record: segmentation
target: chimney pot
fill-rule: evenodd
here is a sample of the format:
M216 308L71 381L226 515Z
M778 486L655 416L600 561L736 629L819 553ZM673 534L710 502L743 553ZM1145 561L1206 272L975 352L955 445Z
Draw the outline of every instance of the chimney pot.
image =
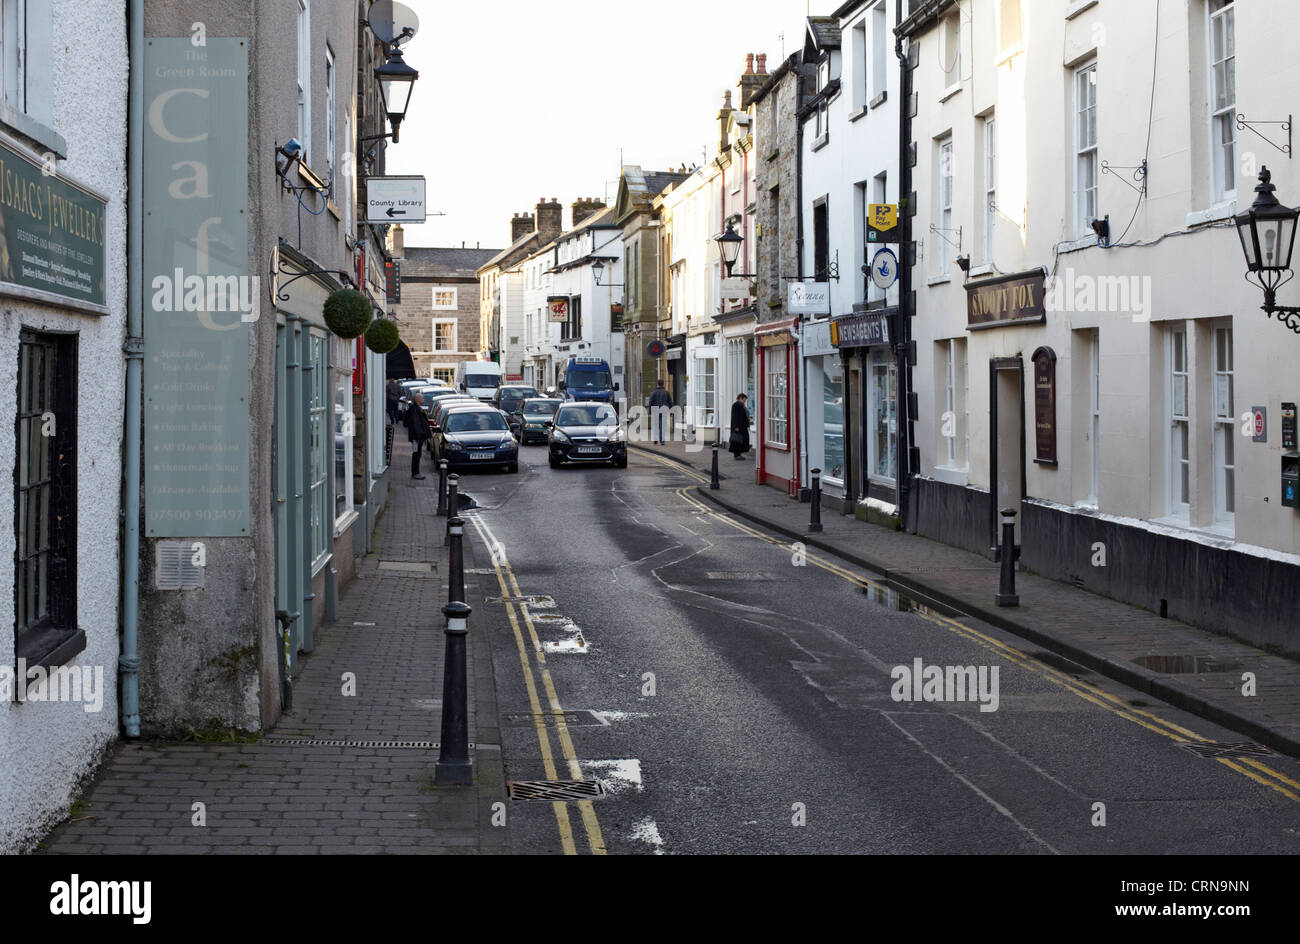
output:
M767 55L764 53L759 53L756 55L757 65L756 69L758 75L766 74L766 63Z
M746 65L744 74L749 75L754 73L754 54L749 52L746 56Z

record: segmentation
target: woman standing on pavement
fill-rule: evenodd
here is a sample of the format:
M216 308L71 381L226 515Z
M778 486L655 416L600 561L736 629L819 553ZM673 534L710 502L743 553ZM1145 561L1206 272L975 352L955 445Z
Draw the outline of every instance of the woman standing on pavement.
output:
M747 399L746 394L740 393L731 408L729 449L737 460L741 460L750 448L749 434L750 416L746 403Z

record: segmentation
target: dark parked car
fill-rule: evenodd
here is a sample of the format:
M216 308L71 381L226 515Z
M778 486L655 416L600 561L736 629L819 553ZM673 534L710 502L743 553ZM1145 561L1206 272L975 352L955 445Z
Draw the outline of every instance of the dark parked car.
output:
M528 398L507 418L511 428L523 446L535 441L544 443L548 440L554 414L563 401L556 398Z
M509 414L515 412L526 398L541 396L534 387L525 385L508 385L497 389L494 393L491 401L493 405L504 413Z
M440 433L452 414L466 410L486 410L501 415L484 402L471 397L458 396L454 398L442 398L434 408L430 416L430 424L433 435L429 444L429 451L435 459L446 458L440 451L442 444Z
M444 422L435 434L439 444L439 455L447 460L449 470L471 467L499 467L513 473L518 470L518 445L500 412L479 404L477 408L453 409L445 415Z
M627 467L626 436L619 424L616 410L611 404L596 402L565 402L556 410L549 439L549 465L555 469L565 462L610 462L620 468Z

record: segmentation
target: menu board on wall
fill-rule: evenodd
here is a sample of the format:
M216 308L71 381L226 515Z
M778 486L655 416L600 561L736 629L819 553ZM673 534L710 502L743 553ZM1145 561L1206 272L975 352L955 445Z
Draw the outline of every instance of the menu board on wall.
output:
M1034 386L1034 403L1036 455L1035 462L1053 466L1057 464L1056 390L1055 371L1056 355L1050 347L1040 347L1032 354Z

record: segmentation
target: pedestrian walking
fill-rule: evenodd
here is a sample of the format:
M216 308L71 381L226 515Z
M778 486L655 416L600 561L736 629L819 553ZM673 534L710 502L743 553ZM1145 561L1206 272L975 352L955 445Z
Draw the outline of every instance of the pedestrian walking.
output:
M664 445L666 441L664 427L666 411L673 407L672 395L665 389L664 382L661 378L649 399L656 444Z
M750 449L749 428L751 420L747 405L747 396L741 392L733 404L731 409L729 449L737 460L741 460Z
M389 380L386 386L386 407L390 425L396 425L398 418L398 407L402 392L402 388L400 382L395 378Z
M419 472L420 457L425 444L431 439L432 433L428 419L423 407L424 397L416 391L413 395L412 403L406 414L406 423L409 438L413 446L412 463L412 479L422 480L426 477Z

